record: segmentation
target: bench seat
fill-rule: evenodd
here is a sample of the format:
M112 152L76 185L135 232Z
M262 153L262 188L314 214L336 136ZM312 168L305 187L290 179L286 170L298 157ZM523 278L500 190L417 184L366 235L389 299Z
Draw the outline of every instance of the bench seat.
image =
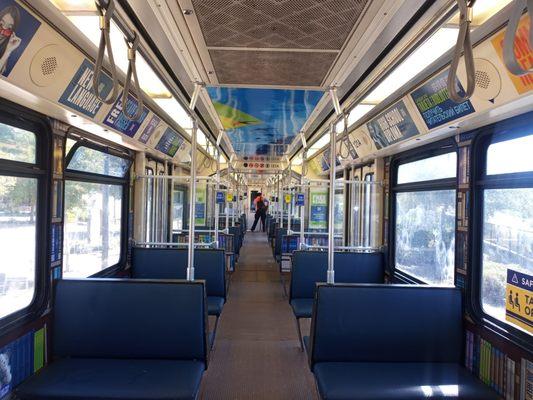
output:
M291 306L294 314L296 318L311 318L312 314L314 299L302 298L295 298L290 301Z
M217 316L217 317L221 315L222 311L225 301L224 297L212 296L207 296L207 301L208 315Z
M29 379L18 391L18 395L25 399L53 400L60 399L118 399L161 400L195 399L205 367L204 363L200 361L161 360L104 359L68 358L56 361Z
M432 399L444 399L481 400L498 399L497 395L462 366L455 363L383 363L361 362L323 362L315 364L314 372L322 399L327 400L410 400L431 398Z

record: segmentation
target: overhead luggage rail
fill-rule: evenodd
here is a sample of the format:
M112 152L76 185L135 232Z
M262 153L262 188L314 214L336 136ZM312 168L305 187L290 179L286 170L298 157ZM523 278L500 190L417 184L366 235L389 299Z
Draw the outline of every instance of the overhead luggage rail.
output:
M125 42L128 49L128 66L125 84L122 96L122 110L126 118L133 120L137 120L141 117L144 108L144 104L137 74L136 65L136 55L139 42L139 37L135 32L132 41L125 37ZM134 86L133 86L137 103L135 114L130 114L128 110L128 98L132 81L134 81Z

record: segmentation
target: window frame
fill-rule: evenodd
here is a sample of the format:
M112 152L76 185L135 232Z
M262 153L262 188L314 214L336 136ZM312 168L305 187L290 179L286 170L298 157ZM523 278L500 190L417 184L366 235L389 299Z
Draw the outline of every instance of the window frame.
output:
M66 155L64 177L65 188L67 181L114 185L122 187L121 224L121 233L120 238L121 242L120 249L120 256L118 262L99 271L87 277L79 278L82 279L93 277L105 277L114 276L117 272L126 268L128 241L128 218L130 186L130 176L133 162L133 158L128 154L102 144L97 143L84 139L78 139L76 144L71 148L70 152ZM81 146L90 148L95 150L127 159L131 161L129 169L123 178L104 175L93 173L71 170L68 169L68 165L76 151ZM64 207L66 210L66 203Z
M533 117L533 111L478 129L471 133L475 134L471 154L471 203L468 211L472 226L469 237L470 267L467 273L469 282L468 289L469 297L467 305L469 311L476 323L493 331L506 339L530 352L533 352L533 336L526 333L503 320L494 317L484 312L482 304L481 292L483 272L482 253L482 241L484 213L484 204L483 197L485 189L500 189L533 188L533 171L487 175L486 171L487 151L491 144L526 136L528 131L532 133L531 124Z
M51 221L51 192L52 130L46 117L31 110L0 98L0 123L31 131L35 134L36 144L36 152L35 163L27 163L19 161L0 159L0 175L37 179L36 233L35 242L35 271L34 292L31 304L0 319L0 336L14 329L41 317L46 308L50 291L49 276L49 265L51 261L50 237Z
M396 224L397 218L396 211L397 193L419 192L443 190L454 190L457 194L458 184L459 163L456 161L456 176L451 178L438 179L426 181L412 182L397 185L398 169L400 165L452 152L454 152L458 155L458 148L454 138L448 138L443 140L410 150L391 157L389 183L390 190L389 213L390 219L388 237L389 235L389 262L391 274L395 279L403 283L414 284L429 284L429 283L408 273L396 268ZM455 218L454 225L454 232L457 232L457 218ZM457 214L457 202L455 202L456 216ZM454 266L454 286L456 272Z

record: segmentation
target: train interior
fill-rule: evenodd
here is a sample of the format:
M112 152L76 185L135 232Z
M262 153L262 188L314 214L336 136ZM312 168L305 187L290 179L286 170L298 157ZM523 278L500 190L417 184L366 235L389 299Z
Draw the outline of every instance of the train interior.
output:
M533 400L533 56L533 0L0 0L0 399L420 399L429 398Z

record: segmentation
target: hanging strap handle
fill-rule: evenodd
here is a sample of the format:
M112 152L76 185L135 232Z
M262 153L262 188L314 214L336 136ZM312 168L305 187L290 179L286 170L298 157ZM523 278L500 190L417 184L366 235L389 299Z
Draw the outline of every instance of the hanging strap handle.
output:
M132 41L125 39L126 44L128 48L128 67L125 85L122 96L122 111L126 117L131 120L138 120L142 115L144 107L144 103L142 97L142 93L139 84L136 68L136 54L139 43L139 36L135 33ZM137 106L136 111L133 115L128 112L128 95L130 90L132 79L134 84L133 88L137 99Z
M100 29L101 33L100 37L99 48L96 60L95 69L93 77L93 90L97 98L105 104L112 104L118 98L118 83L116 67L113 54L110 37L110 23L114 13L115 7L114 0L108 0L107 6L103 6L99 0L95 1L96 7L100 15ZM103 59L107 48L107 51L110 64L113 88L111 96L104 98L101 96L99 87L100 83L100 76L102 72Z
M530 14L533 12L533 0L515 0L512 12L508 22L508 25L505 33L503 47L503 56L506 67L513 74L519 76L533 73L533 65L528 70L521 67L516 58L514 50L515 44L515 39L521 17L525 7ZM529 42L530 49L533 49L533 31L530 21Z
M459 103L466 101L473 95L475 87L475 69L472 45L470 35L470 26L473 16L473 5L476 0L457 0L460 13L460 24L459 33L452 60L448 77L447 87L450 97L454 102ZM467 81L467 87L463 96L458 92L456 83L457 77L457 71L460 59L460 56L464 53Z

